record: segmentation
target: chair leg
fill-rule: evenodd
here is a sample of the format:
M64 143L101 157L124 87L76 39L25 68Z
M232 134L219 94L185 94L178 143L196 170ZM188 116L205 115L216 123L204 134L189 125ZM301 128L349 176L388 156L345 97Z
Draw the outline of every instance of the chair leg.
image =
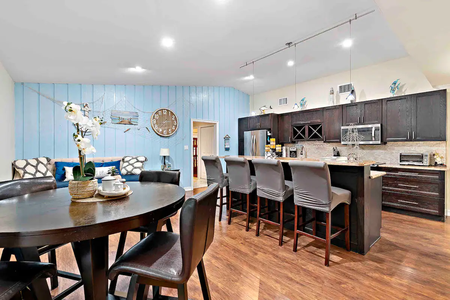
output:
M117 261L123 253L127 235L127 231L120 233L120 236L117 249L115 261ZM115 295L115 289L116 291L117 281L118 277L114 278L116 279L111 280L111 282L109 288L109 294Z
M345 226L347 229L345 233L345 237L346 249L348 251L350 251L350 226L349 228L350 224L349 215L350 206L346 204L345 207L344 211L345 217Z
M297 252L298 238L298 222L299 218L298 214L299 206L295 205L294 206L295 215L294 226L294 242L293 251L296 252Z
M280 202L280 209L279 213L280 219L279 236L279 246L282 246L283 242L283 238L284 224L284 203L282 202Z
M2 261L10 261L11 259L12 253L11 249L7 248L4 248L2 253L1 260Z
M35 299L44 300L52 300L52 298L49 290L48 289L47 283L45 279L43 278L39 278L35 280L30 284L30 285L32 293ZM40 284L37 283L39 280Z
M325 266L329 266L330 250L330 246L331 238L330 240L331 232L331 213L326 213L326 241L325 260Z
M177 290L178 288L178 299L181 300L188 300L187 283L183 284L179 284Z
M223 201L223 188L219 188L220 192L218 193L220 193L219 208L219 222L220 222L222 217Z
M166 227L168 232L173 232L173 229L170 218L166 220Z
M159 299L160 295L160 287L158 286L152 286L152 295L153 295L152 299Z
M229 208L228 204L230 200L230 196L229 198L230 193L229 186L227 186L226 189L226 197L227 201L226 202L227 214L228 216L229 210L228 208Z
M145 239L146 235L144 232L141 232L140 235L140 240L141 240Z
M208 282L205 269L203 258L198 265L197 268L199 278L201 286L203 297L204 300L208 300L212 298L211 297Z
M250 194L247 194L247 206L246 223L246 231L249 231L250 214Z
M140 283L138 289L136 299L141 300L146 300L148 299L149 285L141 284Z
M229 209L228 222L229 226L231 223L231 219L232 211L231 213L232 201L232 194L230 190L230 199L228 205Z
M139 275L133 274L130 281L128 292L126 300L136 300L137 298L138 290L138 286L139 286L137 282L138 280L138 276Z
M279 212L280 208L280 202L275 202L276 204L276 208ZM279 219L280 215L278 213L277 216L277 223L280 223L280 217Z
M57 269L56 251L55 249L54 249L49 252L48 253L48 259L49 263L50 263L54 264ZM56 275L52 277L51 276L50 282L51 280L51 288L52 290L57 288L58 286L58 276Z
M260 230L260 216L261 204L261 200L259 196L257 198L257 213L256 230L256 236L259 236Z
M315 237L316 233L317 224L316 217L316 211L314 210L312 210L312 216L313 220L312 225L313 234Z

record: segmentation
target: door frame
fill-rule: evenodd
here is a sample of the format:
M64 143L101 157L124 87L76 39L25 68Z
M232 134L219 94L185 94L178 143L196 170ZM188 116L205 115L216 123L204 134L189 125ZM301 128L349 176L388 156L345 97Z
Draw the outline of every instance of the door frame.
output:
M192 119L191 117L190 136L190 173L191 183L190 188L193 189L193 165L192 161L193 153L193 125L194 122L209 123L215 126L216 132L215 131L216 141L216 151L215 155L219 155L219 122L217 121L206 120L200 119Z

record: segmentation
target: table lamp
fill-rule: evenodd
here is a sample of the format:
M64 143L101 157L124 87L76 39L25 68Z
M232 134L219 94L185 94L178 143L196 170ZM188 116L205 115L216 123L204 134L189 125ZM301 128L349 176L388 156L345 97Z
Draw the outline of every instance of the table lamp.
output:
M164 163L161 167L162 170L165 170L166 168L166 157L169 156L170 156L170 152L169 148L161 148L160 151L160 156L163 156L164 158Z

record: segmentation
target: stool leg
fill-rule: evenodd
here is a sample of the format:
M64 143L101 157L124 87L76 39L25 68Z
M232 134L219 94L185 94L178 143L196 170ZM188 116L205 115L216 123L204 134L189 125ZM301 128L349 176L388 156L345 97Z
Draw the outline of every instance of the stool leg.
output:
M325 260L325 266L329 266L330 250L330 245L331 239L330 241L331 231L331 213L326 213L326 241Z
M316 233L316 226L317 228L316 224L317 226L316 217L316 211L314 210L312 210L312 216L313 220L312 225L313 234L315 237Z
M166 220L166 228L168 232L173 232L173 229L170 218Z
M229 208L228 221L229 226L231 224L231 220L232 210L231 212L232 204L232 194L230 190L230 199L228 204Z
M225 204L226 206L227 212L227 216L229 212L229 205L228 205L230 200L230 196L229 198L230 193L229 186L227 186L226 189L226 198L227 200Z
M50 263L54 264L57 269L57 267L56 250L54 249L49 252L48 253L48 259L49 263ZM55 275L50 278L51 283L51 288L52 290L57 288L58 286L58 277L59 276Z
M184 284L179 284L177 288L178 290L178 299L181 300L188 300L187 284L186 283Z
M284 210L283 212L284 203L282 202L280 202L280 209L279 213L280 219L279 238L279 246L282 246L283 242L283 238L284 222Z
M219 207L219 222L220 222L222 217L223 201L223 188L220 188L220 199L219 204L220 202Z
M345 236L346 250L349 251L350 251L350 231L349 224L350 226L349 214L349 210L350 206L346 204L345 207L344 211L345 217L345 226L347 229L346 233L345 231Z
M296 205L294 205L295 216L294 225L294 242L293 251L296 252L297 252L298 236L298 222L299 218L298 213L299 207Z
M145 239L146 235L144 232L141 232L140 235L140 240L141 240Z
M250 194L247 194L247 213L246 217L247 215L246 222L246 231L249 231L249 227L250 215Z
M259 196L257 198L257 214L256 231L256 236L259 236L260 226L260 214L261 204L261 200Z
M276 208L279 212L280 208L280 202L275 202L276 204ZM277 223L280 223L280 219L279 216L281 215L277 214Z
M243 195L241 192L239 195L240 202L241 200L241 211L244 211L244 208Z

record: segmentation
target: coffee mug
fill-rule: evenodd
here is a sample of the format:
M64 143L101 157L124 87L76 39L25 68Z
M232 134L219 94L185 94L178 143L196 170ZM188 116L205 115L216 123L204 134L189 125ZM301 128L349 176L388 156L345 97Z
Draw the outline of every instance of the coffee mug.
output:
M114 185L114 190L117 191L122 191L123 189L123 183L119 182L115 182Z

